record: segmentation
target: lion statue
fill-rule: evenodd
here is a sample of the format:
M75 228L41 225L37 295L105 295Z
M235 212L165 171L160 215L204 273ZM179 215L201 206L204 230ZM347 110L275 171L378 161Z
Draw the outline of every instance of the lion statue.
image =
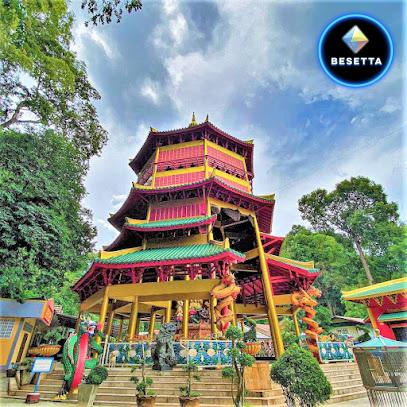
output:
M176 364L176 359L173 344L173 337L175 334L177 329L176 324L172 323L163 323L161 327L156 339L156 343L152 353L153 364L152 369L157 370L171 370Z

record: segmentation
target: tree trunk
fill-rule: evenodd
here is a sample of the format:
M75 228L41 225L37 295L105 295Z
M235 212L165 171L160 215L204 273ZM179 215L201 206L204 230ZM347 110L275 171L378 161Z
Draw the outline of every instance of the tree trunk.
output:
M370 271L369 264L368 266L367 260L364 254L359 240L357 239L355 239L355 244L361 261L368 280L369 285L372 285L374 282L374 280L372 275Z

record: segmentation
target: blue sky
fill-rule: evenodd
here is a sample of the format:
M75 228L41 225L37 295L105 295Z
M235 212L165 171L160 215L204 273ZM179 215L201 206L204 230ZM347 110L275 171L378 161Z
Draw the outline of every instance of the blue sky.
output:
M77 17L74 30L76 52L86 62L90 79L103 97L97 105L101 121L110 134L110 138L100 157L92 158L86 185L88 192L84 204L92 210L98 231L97 246L109 244L117 234L106 220L109 212L115 212L127 196L132 181L137 179L127 163L142 145L150 126L163 130L184 127L189 123L192 111L196 112L198 121L202 121L207 113L215 125L235 136L244 139L255 139L255 194L276 193L273 234L285 235L293 224L302 223L297 207L298 198L319 187L330 189L342 179L360 175L367 176L384 185L387 195L400 205L404 220L407 207L402 202L405 170L402 136L406 122L403 106L402 60L403 56L402 3L382 2L242 2L235 0L223 2L145 2L142 12L125 16L120 24L85 28L79 0L71 5ZM362 89L350 89L336 85L324 73L318 63L316 50L319 34L329 22L339 16L351 12L361 12L377 18L390 30L395 46L395 59L389 72L378 84Z

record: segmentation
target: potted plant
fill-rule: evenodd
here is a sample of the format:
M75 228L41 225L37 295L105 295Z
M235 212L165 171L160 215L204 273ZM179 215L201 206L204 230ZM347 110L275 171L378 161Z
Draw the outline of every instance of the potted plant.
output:
M46 342L41 344L38 346L29 349L28 353L35 356L48 357L54 356L54 355L58 354L61 349L61 345L57 343L64 339L63 332L63 328L59 327L56 327L49 330L43 335L42 340Z
M33 376L31 372L34 360L32 359L34 358L25 358L24 361L19 364L17 369L19 372L19 387L26 385L31 383Z
M256 321L250 318L244 316L244 320L245 324L249 325L249 329L248 331L243 333L243 337L245 344L246 342L246 347L244 350L244 352L252 356L255 356L260 352L261 348L261 343L257 341L256 324L257 326Z
M271 378L282 386L283 391L286 401L288 407L295 407L297 400L300 407L313 407L323 403L329 399L332 391L331 385L324 374L318 362L311 352L302 348L296 344L292 344L278 360L272 364L271 373Z
M196 362L192 361L188 361L184 369L187 373L187 381L185 386L180 386L180 395L179 399L181 407L199 407L199 398L200 394L192 390L192 383L193 379L199 382L200 378L200 375L196 373L198 370L198 366Z
M16 377L17 372L19 365L18 363L11 363L9 368L6 371L6 376L7 378L11 378Z
M153 385L153 381L151 377L146 377L145 372L145 360L144 356L139 358L139 362L141 370L141 378L134 376L130 376L130 381L136 384L136 391L137 389L136 398L138 407L155 407L156 396L154 391L149 388ZM134 372L139 366L133 366L130 372Z
M238 327L230 326L225 333L225 337L232 342L232 348L228 351L232 361L232 367L226 367L222 369L222 376L231 380L232 397L233 403L235 407L244 407L245 387L245 381L244 374L245 368L253 365L255 361L254 357L245 352L246 345L243 339L243 333Z
M89 407L93 406L94 401L96 397L97 388L108 376L108 371L106 367L102 366L97 366L92 368L88 376L86 377L85 382L79 385L78 394L78 400L79 406L84 407Z

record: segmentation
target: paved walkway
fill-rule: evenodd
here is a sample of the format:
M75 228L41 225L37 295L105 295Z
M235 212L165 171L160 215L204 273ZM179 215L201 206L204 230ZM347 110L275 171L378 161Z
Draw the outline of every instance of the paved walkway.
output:
M0 398L0 405L1 407L16 406L27 406L27 404L25 404L24 400L13 399L7 398ZM35 405L37 405L41 407L54 407L58 406L65 407L69 407L73 406L78 407L78 404L68 403L67 402L61 403L56 404L56 402L44 401L40 401L40 402Z

